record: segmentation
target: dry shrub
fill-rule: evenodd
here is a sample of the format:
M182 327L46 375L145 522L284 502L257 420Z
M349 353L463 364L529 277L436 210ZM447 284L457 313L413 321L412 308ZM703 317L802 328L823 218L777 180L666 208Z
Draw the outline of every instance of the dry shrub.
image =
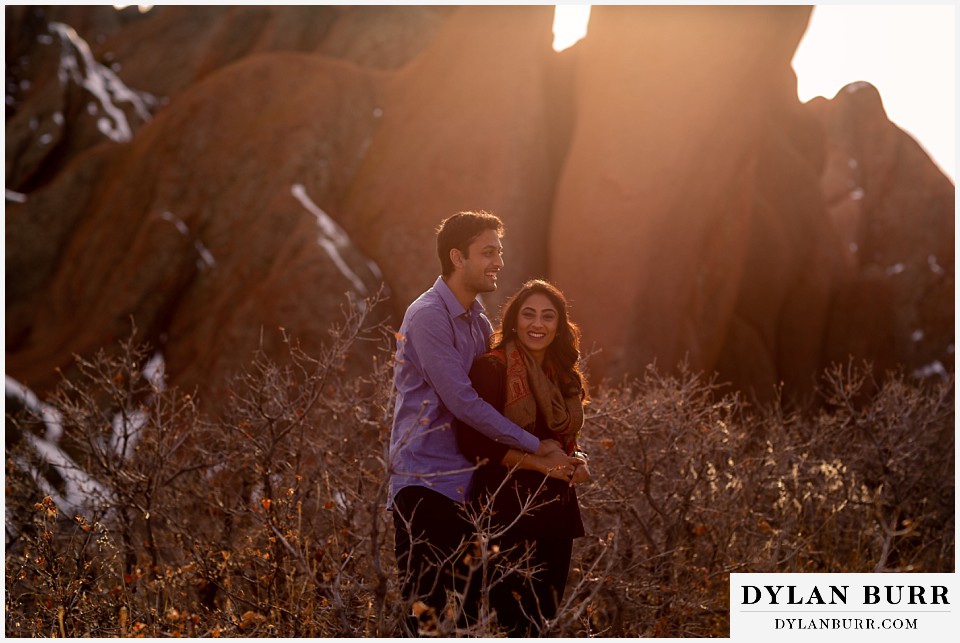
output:
M143 375L151 352L130 338L116 352L78 360L80 377L65 382L48 401L64 432L56 441L35 407L7 412L6 636L399 636L405 611L397 590L391 521L385 511L388 443L392 405L390 332L369 320L378 298L349 304L321 356L308 356L287 336L288 356L281 363L259 353L236 379L218 417L209 419L190 395ZM880 383L869 379L870 369L848 365L824 373L821 405L814 411L787 410L785 403L756 408L682 367L672 376L649 369L643 378L599 387L589 408L584 437L594 478L579 490L588 536L577 541L565 601L544 634L647 637L728 636L728 573L734 572L952 571L954 563L953 380L918 382L893 373ZM371 340L381 349L360 378L343 369L352 347ZM440 630L449 634L497 634L488 613L478 628Z
M881 384L870 379L870 366L829 368L821 385L822 405L810 412L788 411L783 403L755 409L737 395L721 395L717 386L681 366L677 375L666 376L651 368L642 379L603 389L592 404L585 438L596 479L581 496L593 541L584 538L579 551L583 562L605 556L614 540L620 560L615 572L593 580L604 587L590 603L582 632L610 636L728 636L729 572L950 572L954 565L954 421L953 378L928 382L911 381L899 374L890 374Z
M282 364L260 352L234 381L219 418L203 417L191 395L153 383L141 371L150 351L129 339L118 352L78 360L79 379L64 382L49 401L65 430L57 445L71 461L51 472L29 438L7 447L7 505L18 526L7 534L7 634L11 636L381 636L396 631L396 608L388 600L393 578L392 541L386 527L383 451L390 392L390 357L372 360L365 376L353 377L344 365L357 341L388 345L385 329L368 318L380 296L361 302L350 302L321 356L308 356L285 334L289 354ZM46 429L37 414L25 409L6 420L22 436L41 436ZM96 491L79 504L69 489L78 477L95 482Z

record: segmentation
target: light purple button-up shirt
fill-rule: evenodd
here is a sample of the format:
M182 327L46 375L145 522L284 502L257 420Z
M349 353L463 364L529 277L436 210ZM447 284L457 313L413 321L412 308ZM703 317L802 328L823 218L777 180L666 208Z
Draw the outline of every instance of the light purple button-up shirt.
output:
M469 371L476 357L486 352L492 328L478 299L473 302L469 311L464 309L442 277L407 308L398 336L394 372L396 399L390 446L390 483L388 507L397 492L404 487L416 485L427 487L461 503L469 491L474 467L459 450L452 422L455 416L497 442L529 452L535 452L540 444L537 438L507 419L477 394L469 378Z

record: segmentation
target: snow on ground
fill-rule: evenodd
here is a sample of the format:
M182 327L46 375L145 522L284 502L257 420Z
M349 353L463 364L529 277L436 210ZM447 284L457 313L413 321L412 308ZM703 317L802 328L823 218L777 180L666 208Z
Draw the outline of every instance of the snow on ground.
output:
M166 211L161 214L161 218L173 224L182 235L193 243L195 249L199 257L197 263L198 268L202 269L216 267L216 262L214 256L204 244L200 240L193 237L188 227L184 221L169 211Z
M116 73L96 61L88 44L72 27L60 22L50 22L50 29L60 37L62 49L58 77L63 86L69 81L77 83L93 95L99 103L99 108L105 115L98 119L98 128L104 135L117 142L125 142L131 140L133 131L120 104L129 104L143 121L148 121L152 118L148 107L156 104L156 98L147 93L133 90L126 86Z
M341 253L352 245L347 233L326 213L310 199L303 184L292 185L291 193L309 212L315 216L320 233L318 240L319 245L325 250L330 258L340 271L351 283L356 293L362 296L368 295L368 290L358 275L348 266ZM368 260L368 264L376 275L380 275L380 269Z

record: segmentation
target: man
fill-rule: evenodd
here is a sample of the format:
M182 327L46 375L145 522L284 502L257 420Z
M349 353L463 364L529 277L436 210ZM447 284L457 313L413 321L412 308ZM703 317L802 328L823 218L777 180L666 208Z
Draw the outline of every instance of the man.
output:
M507 419L476 394L468 375L474 359L486 351L492 328L477 297L479 293L496 291L498 274L503 266L501 237L504 226L498 217L485 212L462 212L445 219L437 230L437 244L442 273L431 287L408 307L398 334L394 379L397 393L390 445L390 500L396 532L396 554L403 597L410 608L417 600L433 610L432 617L441 618L446 602L446 589L463 593L464 568L458 559L474 534L462 507L471 484L473 466L459 450L452 422L455 416L497 442L545 459L553 467L568 462L557 442L540 440Z

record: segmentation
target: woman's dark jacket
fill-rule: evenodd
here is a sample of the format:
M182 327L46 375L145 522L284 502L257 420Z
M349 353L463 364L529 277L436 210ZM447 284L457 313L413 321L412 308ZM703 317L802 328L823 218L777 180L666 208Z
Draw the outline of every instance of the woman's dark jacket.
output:
M513 536L577 538L585 535L575 489L563 480L548 478L544 481L544 474L536 471L518 469L512 474L508 483L497 494L493 505L495 523L502 526L510 523L520 512L520 508L526 499L536 493L534 504L548 503L523 516L510 532ZM496 442L456 419L454 424L460 448L471 463L485 461L474 474L472 490L468 501L474 504L485 502L484 498L498 489L508 474L508 469L499 463L510 448ZM475 361L470 372L470 378L480 397L503 414L506 397L506 364L493 355L485 354ZM540 440L554 437L538 409L534 433Z

